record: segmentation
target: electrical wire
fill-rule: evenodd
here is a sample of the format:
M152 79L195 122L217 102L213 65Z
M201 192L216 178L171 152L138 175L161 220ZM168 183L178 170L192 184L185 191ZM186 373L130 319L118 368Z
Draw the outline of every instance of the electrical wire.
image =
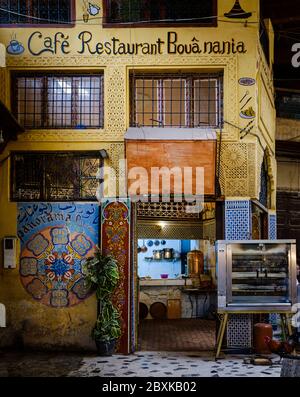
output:
M267 29L267 27L263 24L262 20L253 21L249 21L245 18L241 18L241 21L236 21L220 19L222 16L215 15L213 16L209 16L193 18L160 19L151 20L129 21L125 22L119 21L114 21L114 23L119 23L124 26L129 25L133 25L136 23L141 24L165 23L180 22L188 22L205 20L212 19L217 19L218 22L229 23L233 23L244 24L245 22L248 24L258 24L262 25L264 30L268 31L270 33L271 29ZM10 14L31 19L38 21L42 21L55 24L63 24L68 25L71 23L80 22L84 22L84 26L86 23L83 18L75 19L70 20L66 22L64 21L47 18L36 17L36 16L25 14L0 7L0 11ZM287 34L296 34L300 35L300 31L299 33L292 31L278 30L274 29L273 32L275 33L279 33L280 37L284 37L294 39L298 39L298 37L287 36ZM100 17L93 16L93 18L91 21L106 19L106 16L98 16ZM249 11L253 14L257 13L254 11ZM232 14L232 16L238 16L237 12L236 14ZM135 10L130 9L130 14Z
M149 20L129 21L125 22L119 21L114 21L114 23L118 23L122 24L122 26L138 24L144 24L144 25L156 23L170 23L174 22L179 23L198 21L212 19L217 19L218 22L226 23L251 24L258 24L262 25L263 29L260 36L262 35L264 30L270 33L271 29L267 29L261 20L253 21L249 21L245 18L241 18L241 21L237 21L220 19L223 16L214 15L216 16L211 16L192 18L161 19ZM58 24L69 25L78 22L83 22L83 25L87 25L83 18L76 19L72 19L66 22L65 21L46 18L37 17L32 15L25 14L10 10L0 7L0 11L10 14L25 18L30 19L37 21L47 22L50 24ZM298 37L292 37L287 34L298 34L291 31L275 30L274 28L273 33L279 33L280 37L288 38L294 40L298 40ZM96 25L90 23L92 21L94 21L106 19L106 16L102 16L96 17L95 15L89 22L89 25ZM255 11L249 11L254 15ZM232 14L232 16L236 16L240 14ZM134 10L130 9L130 14Z
M199 21L203 20L220 18L220 16L216 15L214 16L210 16L194 18L163 19L134 21L123 22L119 21L114 21L114 23L120 23L124 25L139 23L147 24L157 23L161 23L168 22L166 23L176 22ZM36 20L45 21L49 23L66 24L77 22L83 22L86 24L83 19L73 19L67 22L46 18L42 18L20 13L15 11L10 10L0 7L0 11L5 12L8 14L12 14L18 16ZM235 21L217 20L221 22L238 23L244 23L245 18L240 18L244 21ZM100 16L98 17L93 17L93 20L106 19L106 16ZM256 21L247 21L247 23L259 23ZM130 14L134 10L130 8ZM232 16L238 15L240 14L232 14ZM252 13L256 13L253 10Z

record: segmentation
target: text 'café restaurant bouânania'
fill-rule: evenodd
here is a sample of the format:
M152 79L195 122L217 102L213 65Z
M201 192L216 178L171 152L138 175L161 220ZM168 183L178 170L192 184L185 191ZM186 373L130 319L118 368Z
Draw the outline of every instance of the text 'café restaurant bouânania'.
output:
M155 305L166 309L170 319L201 318L201 312L216 306L216 275L215 240L276 239L276 218L275 205L276 169L274 152L275 130L275 114L272 83L273 39L271 23L267 20L260 23L259 0L204 0L200 1L95 0L91 2L79 0L39 1L39 9L32 9L29 1L0 1L0 41L6 48L5 66L0 68L0 100L10 111L24 131L4 146L0 155L0 238L10 237L7 247L13 253L9 269L3 264L0 271L0 301L6 308L7 327L1 329L1 346L10 346L20 342L29 347L77 349L95 349L91 334L97 314L96 296L87 289L82 270L82 263L101 244L103 251L114 255L119 264L121 279L113 300L122 317L122 335L118 348L121 353L130 353L139 348L140 316L156 322ZM152 167L182 170L182 182L192 181L191 193L196 195L196 168L203 170L204 205L202 211L187 211L187 201L178 199L175 183L171 183L171 196L166 200L162 184L152 185L150 176ZM195 298L182 288L193 285L192 274L188 272L187 257L201 251L204 269L201 281L211 289L205 303L200 301L195 315ZM130 172L135 166L147 173L139 179L141 192L147 193L138 201L125 190L138 180ZM105 199L99 202L99 183L103 177L102 164L113 170L104 191ZM254 324L233 314L229 319L228 328L241 330ZM239 344L241 337L238 331L226 341L228 345ZM184 172L185 168L192 169L191 175Z

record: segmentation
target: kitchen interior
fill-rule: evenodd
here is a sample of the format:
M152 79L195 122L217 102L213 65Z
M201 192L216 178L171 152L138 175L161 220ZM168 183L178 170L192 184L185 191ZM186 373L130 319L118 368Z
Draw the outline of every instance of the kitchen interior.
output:
M159 238L139 238L137 242L137 264L139 287L139 325L141 350L145 349L158 350L162 349L169 350L176 350L176 344L171 341L179 337L182 341L181 346L182 350L186 332L198 333L195 340L190 342L190 350L213 350L215 342L216 283L215 278L215 252L214 241L207 239L162 238L161 236L171 234L162 232ZM165 222L159 222L160 228L164 229ZM164 338L157 336L161 329ZM189 350L189 344L187 340L185 349ZM168 334L168 338L164 337Z

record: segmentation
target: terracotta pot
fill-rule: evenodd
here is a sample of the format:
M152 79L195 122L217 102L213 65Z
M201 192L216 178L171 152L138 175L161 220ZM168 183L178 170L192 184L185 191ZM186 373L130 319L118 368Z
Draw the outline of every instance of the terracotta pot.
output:
M272 339L273 332L271 324L259 323L258 323L254 325L254 332L253 337L254 347L255 353L260 354L271 354L270 348L268 346L265 341L265 337L267 336L271 338Z

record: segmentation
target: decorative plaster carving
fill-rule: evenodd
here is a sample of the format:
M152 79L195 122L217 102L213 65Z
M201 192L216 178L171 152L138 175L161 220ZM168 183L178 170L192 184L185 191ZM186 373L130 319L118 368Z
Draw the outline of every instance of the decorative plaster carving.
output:
M112 137L114 135L122 140L126 129L126 69L123 67L117 66L119 67L112 67L108 68L105 74L106 89L105 112L106 129Z
M125 177L125 176L122 172L122 175L119 168L119 161L120 159L124 159L125 156L124 143L112 143L107 145L107 149L109 156L109 164L116 172L117 181L118 181L120 177ZM116 190L117 196L119 193L119 189L118 191L119 186L117 184L117 192ZM122 171L125 172L125 170Z
M259 70L268 88L271 92L271 96L274 97L274 89L272 77L272 72L266 61L266 59L261 46L259 42L258 43L257 47L258 61L260 65L260 66Z
M18 140L25 142L101 142L107 139L103 130L84 130L84 132L81 130L56 130L27 130L24 134L19 135ZM110 141L112 140L108 139Z
M257 192L256 175L256 144L252 143L222 143L221 152L221 158L220 181L222 189L222 193L226 196L255 197Z

